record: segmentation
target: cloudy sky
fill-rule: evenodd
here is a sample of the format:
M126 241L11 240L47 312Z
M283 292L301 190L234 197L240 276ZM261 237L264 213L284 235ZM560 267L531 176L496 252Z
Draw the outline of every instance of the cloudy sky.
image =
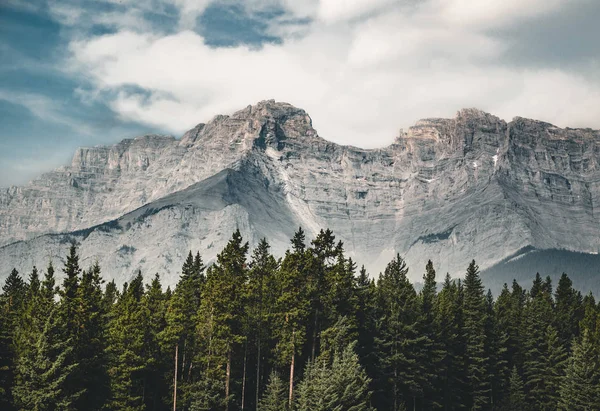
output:
M0 186L23 183L41 172L68 163L75 147L114 143L124 138L150 132L180 136L184 131L220 113L227 114L266 98L289 102L308 111L320 136L336 142L371 147L388 145L400 130L425 117L451 117L462 107L477 107L509 120L516 115L544 120L560 126L600 128L600 0L103 0L1 0L0 11Z

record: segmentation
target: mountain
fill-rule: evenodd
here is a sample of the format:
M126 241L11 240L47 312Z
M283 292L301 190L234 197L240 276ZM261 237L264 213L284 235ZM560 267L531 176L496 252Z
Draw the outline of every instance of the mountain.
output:
M420 279L427 259L432 258L439 272L461 275L473 257L483 269L492 267L528 246L540 250L561 249L595 254L600 248L600 215L595 212L600 204L600 132L589 129L561 129L547 123L521 118L505 121L476 109L460 110L454 119L424 119L402 132L389 147L371 150L334 144L318 136L307 113L291 104L263 101L228 116L219 116L186 132L182 138L152 135L127 140L110 147L81 148L75 153L71 165L46 174L24 186L0 190L0 276L6 276L12 267L27 271L34 264L44 267L49 259L59 260L72 239L80 243L84 264L99 260L106 274L124 282L139 268L146 273L161 272L167 284L175 284L182 261L189 250L199 250L207 262L214 258L237 226L253 246L264 235L270 240L276 253L283 254L296 227L303 226L309 238L321 228L331 228L355 260L366 265L372 273L379 272L397 251L409 261L412 279Z

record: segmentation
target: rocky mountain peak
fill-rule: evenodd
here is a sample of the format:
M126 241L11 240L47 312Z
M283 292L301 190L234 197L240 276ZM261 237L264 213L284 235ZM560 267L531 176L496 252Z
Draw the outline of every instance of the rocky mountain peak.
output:
M19 255L33 255L38 266L47 263L49 249L57 256L72 236L83 243L82 252L85 258L102 260L103 267L123 275L140 267L145 272L159 271L175 275L189 249L199 250L209 261L228 238L229 231L239 227L251 242L264 236L274 240L274 249L284 250L298 224L313 234L323 227L331 227L353 257L376 272L399 251L416 268L430 258L443 270L457 275L474 256L482 268L495 263L526 246L569 249L590 252L600 249L600 195L600 132L588 129L561 129L547 123L517 117L510 123L477 109L462 109L451 119L430 118L417 121L390 146L372 150L337 145L319 138L306 111L285 103L268 100L247 107L228 116L221 115L186 132L179 141L169 136L149 135L123 141L113 146L78 149L71 165L46 174L26 186L0 191L0 262L20 268ZM117 229L109 223L133 212ZM172 254L163 256L167 241ZM35 251L20 254L18 246ZM18 240L27 240L19 246L7 245Z

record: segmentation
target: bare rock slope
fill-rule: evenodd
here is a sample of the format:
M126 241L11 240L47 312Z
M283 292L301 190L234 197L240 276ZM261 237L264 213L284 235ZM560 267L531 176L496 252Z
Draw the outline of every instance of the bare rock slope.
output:
M474 109L461 110L454 119L425 119L400 134L389 147L370 150L334 144L318 136L307 113L288 104L264 101L228 116L220 116L187 132L181 139L152 135L125 141L111 147L79 148L71 165L42 176L23 187L13 187L0 192L0 278L13 267L28 271L33 264L44 266L49 259L59 260L72 240L80 242L84 262L100 261L106 275L125 282L135 270L163 273L166 285L176 282L179 268L188 250L199 250L209 262L223 246L235 228L239 228L253 246L263 235L270 240L276 253L282 255L294 230L300 225L312 236L321 228L331 228L353 258L377 273L398 252L408 260L414 280L421 277L421 268L430 257L440 271L460 276L472 257L485 269L526 247L595 252L600 248L600 216L595 211L600 204L600 132L587 129L560 129L548 123L518 118L508 123L494 116Z

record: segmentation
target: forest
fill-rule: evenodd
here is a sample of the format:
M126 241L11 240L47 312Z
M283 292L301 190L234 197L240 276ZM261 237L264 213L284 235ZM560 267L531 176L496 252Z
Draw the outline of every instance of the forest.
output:
M600 410L600 308L592 294L583 296L564 273L556 285L538 273L532 284L506 283L498 297L485 290L475 261L467 262L461 279L452 279L447 273L439 279L431 260L422 267L410 267L423 272L423 287L417 292L407 276L409 268L398 254L378 276L371 276L345 255L344 246L330 230L323 230L311 241L300 228L291 240L290 247L283 257L275 259L265 238L252 251L237 230L212 264L206 266L200 254L190 252L174 289L162 287L160 274L136 272L122 287L103 280L99 264L82 268L76 244L72 244L61 267L49 266L23 275L13 270L7 278L0 296L0 410L231 410L292 411L447 410ZM60 284L55 270L63 270Z

